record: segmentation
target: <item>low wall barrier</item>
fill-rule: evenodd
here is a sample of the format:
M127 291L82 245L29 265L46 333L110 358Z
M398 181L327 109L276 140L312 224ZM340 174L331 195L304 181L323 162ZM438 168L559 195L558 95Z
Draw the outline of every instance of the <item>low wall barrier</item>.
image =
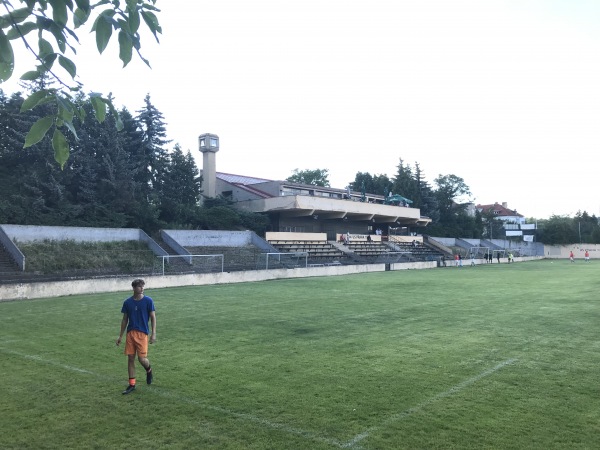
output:
M376 272L382 272L388 270L400 270L432 268L436 266L436 262L410 262L406 263L322 266L302 268L263 270L198 274L145 276L146 286L151 289L186 286L194 286L262 281L279 279L343 275ZM134 276L125 277L32 283L19 283L0 285L0 301L33 299L77 295L131 291L131 282Z

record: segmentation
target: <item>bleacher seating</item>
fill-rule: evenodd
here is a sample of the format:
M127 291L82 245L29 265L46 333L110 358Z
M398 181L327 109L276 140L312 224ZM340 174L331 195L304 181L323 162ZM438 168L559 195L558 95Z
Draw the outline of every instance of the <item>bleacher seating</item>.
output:
M360 241L353 242L349 242L345 244L347 248L355 254L359 256L379 256L390 252L390 249L384 244L380 242Z
M303 252L308 254L309 259L313 260L316 259L320 260L329 259L339 259L345 257L345 254L330 243L326 241L320 241L290 240L270 240L269 243L278 250L282 252L292 253Z
M416 260L428 261L437 260L442 256L442 253L435 249L430 247L419 241L415 241L415 243L409 242L394 242L395 247L402 251L410 252L413 258Z

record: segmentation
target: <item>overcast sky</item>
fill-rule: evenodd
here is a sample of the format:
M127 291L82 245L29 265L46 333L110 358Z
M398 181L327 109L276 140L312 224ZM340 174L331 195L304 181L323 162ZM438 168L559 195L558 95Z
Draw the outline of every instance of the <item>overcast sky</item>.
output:
M255 1L220 1L158 0L163 31L160 46L144 35L142 50L153 70L136 60L122 70L114 46L97 58L94 42L83 39L76 60L81 81L86 84L86 91L112 92L117 102L134 112L142 107L146 93L164 115L170 139L196 154L201 169L197 135L208 132L220 135L217 171L283 180L295 169L328 169L331 186L344 188L359 171L394 176L400 159L414 167L417 161L430 184L439 174L454 174L464 179L477 203L503 202L527 217L546 218L553 214L572 215L581 209L600 216L600 200L597 177L599 163L600 123L600 3L596 0L404 0L368 2L351 0ZM17 63L17 75L29 68ZM10 83L0 87L11 93Z

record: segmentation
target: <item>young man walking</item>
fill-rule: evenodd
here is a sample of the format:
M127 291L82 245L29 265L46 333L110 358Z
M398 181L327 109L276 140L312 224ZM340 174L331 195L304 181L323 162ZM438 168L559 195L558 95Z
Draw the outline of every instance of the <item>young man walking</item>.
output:
M156 340L156 321L154 301L143 293L145 284L142 279L137 279L132 282L133 291L133 295L124 301L121 311L123 315L119 337L116 342L117 347L121 343L124 332L127 331L125 349L125 353L128 357L128 365L129 385L121 394L128 394L134 391L136 387L135 364L135 359L136 355L140 363L146 371L146 383L151 385L153 377L152 369L149 360L147 359L148 347L148 343L154 343ZM148 326L149 320L151 324L151 331Z

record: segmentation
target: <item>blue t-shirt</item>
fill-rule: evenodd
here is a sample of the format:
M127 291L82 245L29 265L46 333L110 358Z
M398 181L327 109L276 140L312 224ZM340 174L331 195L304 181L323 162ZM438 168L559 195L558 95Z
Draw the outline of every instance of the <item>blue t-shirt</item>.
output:
M155 307L152 298L145 296L139 300L134 300L133 296L124 301L121 312L127 314L128 318L127 332L133 330L137 330L149 335L149 328L148 324L151 311L155 311Z

